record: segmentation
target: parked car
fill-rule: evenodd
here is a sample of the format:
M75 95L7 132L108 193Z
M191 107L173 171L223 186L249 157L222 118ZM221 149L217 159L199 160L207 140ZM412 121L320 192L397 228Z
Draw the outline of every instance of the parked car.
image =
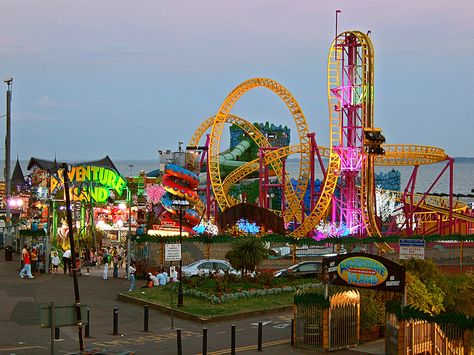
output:
M322 271L322 261L304 261L289 267L285 269L281 269L274 272L274 277L283 277L287 276L291 274L297 277L308 277L315 278L320 275L321 275Z
M206 259L202 259L204 260L199 260L192 263L183 267L182 272L183 277L187 277L207 275L212 271L215 271L221 273L228 272L232 274L239 275L240 273L231 266L230 263L224 260Z

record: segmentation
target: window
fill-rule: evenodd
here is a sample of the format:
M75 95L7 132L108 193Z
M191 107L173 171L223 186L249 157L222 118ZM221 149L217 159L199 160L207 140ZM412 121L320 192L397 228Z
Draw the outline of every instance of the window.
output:
M198 268L199 269L213 269L213 263L211 262L205 262L201 264Z
M227 264L221 263L217 263L219 262L215 263L214 264L214 268L217 270L223 270L225 271L230 269L230 268Z

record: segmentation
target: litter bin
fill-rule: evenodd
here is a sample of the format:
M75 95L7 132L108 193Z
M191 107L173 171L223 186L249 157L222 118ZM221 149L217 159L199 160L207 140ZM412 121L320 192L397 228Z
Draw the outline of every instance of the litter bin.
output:
M5 261L12 261L13 247L11 246L5 246Z

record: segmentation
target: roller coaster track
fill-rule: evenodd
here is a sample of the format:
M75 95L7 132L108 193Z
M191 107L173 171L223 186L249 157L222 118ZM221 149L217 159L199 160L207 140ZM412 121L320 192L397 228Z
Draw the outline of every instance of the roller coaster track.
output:
M243 118L229 114L226 118L225 122L239 127L246 132L249 137L251 137L257 146L262 147L272 147L264 135L252 124ZM213 124L215 120L215 115L205 120L198 128L193 135L189 143L190 146L197 146L202 136ZM285 194L289 202L298 206L300 206L298 198L296 195L290 180L289 175L285 181ZM283 162L279 159L274 159L269 163L278 178L281 176L283 169ZM226 204L227 208L235 205L240 202L227 193L231 185L224 189L224 192L227 197ZM237 173L242 170L249 169L253 162L244 165L237 169ZM296 217L299 221L301 218L300 213L298 213L294 216L289 216L289 218L285 212L285 216L290 219ZM251 172L259 170L258 159L256 159L257 163L257 168L252 170ZM223 186L228 179L227 176L223 182ZM295 211L301 213L301 207ZM297 152L301 154L303 150L299 149ZM233 183L235 183L243 178L240 178ZM293 211L289 213L294 213Z
M365 143L361 136L364 128L374 128L374 100L373 96L374 80L374 52L370 37L356 30L339 34L331 46L328 58L327 79L330 137L330 147L318 147L320 155L329 159L322 187L315 205L309 215L302 220L300 216L302 211L301 205L309 182L311 150L307 124L301 109L292 94L280 84L270 79L256 78L245 81L236 87L225 99L215 117L208 118L196 131L190 141L189 145L197 145L204 132L211 127L208 152L208 166L210 181L215 198L221 210L225 210L239 202L228 194L230 187L260 168L259 158L244 164L222 179L220 172L220 141L225 123L235 124L244 130L254 141L259 148L271 147L267 139L249 122L230 114L235 103L249 90L259 87L267 88L277 94L288 107L297 127L300 144L266 152L262 161L266 166L270 165L277 178L281 179L283 171L283 158L291 154L300 153L300 162L299 177L294 190L287 174L285 181L285 195L289 205L282 215L287 223L295 217L302 223L290 235L297 237L306 236L321 220L326 214L333 197L339 178L346 171L347 166L341 164L341 160L351 156L347 152L356 151L362 165L357 165L360 172L360 186L357 191L359 201L355 204L367 235L381 237L375 214L375 189L374 166L416 166L437 163L448 159L443 149L428 146L383 144L386 154L382 156L367 156L365 152ZM357 111L352 132L346 131L350 124L344 121L345 109L343 105ZM354 46L351 59L345 65L342 57L349 46ZM443 213L443 206L430 206L425 209L439 209L435 212ZM344 187L349 197L355 183ZM390 248L384 243L377 243L383 252ZM459 213L464 218L472 218L464 215Z
M300 146L307 147L300 152L300 173L295 190L296 198L294 201L289 200L289 205L287 210L285 211L287 218L294 217L301 208L298 202L303 198L308 184L310 165L310 148L307 123L300 107L296 100L288 90L278 83L270 79L262 78L255 78L246 81L237 86L227 97L224 101L215 117L212 127L209 143L209 153L208 160L211 184L215 198L222 210L231 206L228 196L223 189L219 166L220 138L222 134L223 128L229 114L234 104L248 91L257 87L264 87L276 93L288 107L295 122L299 134ZM275 171L277 175L281 176L282 162L275 161L275 164L279 165ZM259 142L256 142L259 147L265 146ZM292 199L292 195L290 191L289 198Z
M435 206L424 203L423 203L418 207L424 209L441 214L447 216L449 216L450 212L449 209ZM469 222L474 223L474 216L467 215L459 212L452 211L452 218L455 219L463 220Z

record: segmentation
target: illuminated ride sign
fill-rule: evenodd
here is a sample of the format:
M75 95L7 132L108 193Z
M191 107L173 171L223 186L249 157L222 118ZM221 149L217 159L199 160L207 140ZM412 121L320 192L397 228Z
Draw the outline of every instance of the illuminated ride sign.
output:
M402 293L404 292L405 278L405 271L404 267L392 261L379 256L361 253L352 253L332 257L324 258L322 264L323 270L327 270L330 282L334 284L362 288L369 288Z
M70 166L68 173L68 179L70 183L69 193L72 201L83 201L88 202L92 201L100 203L105 202L110 195L110 191L114 191L118 196L122 195L127 183L126 179L113 169L105 167L86 165ZM63 189L64 183L64 177L63 169L58 169L57 173L51 176L50 190L52 195L56 195L58 191Z

